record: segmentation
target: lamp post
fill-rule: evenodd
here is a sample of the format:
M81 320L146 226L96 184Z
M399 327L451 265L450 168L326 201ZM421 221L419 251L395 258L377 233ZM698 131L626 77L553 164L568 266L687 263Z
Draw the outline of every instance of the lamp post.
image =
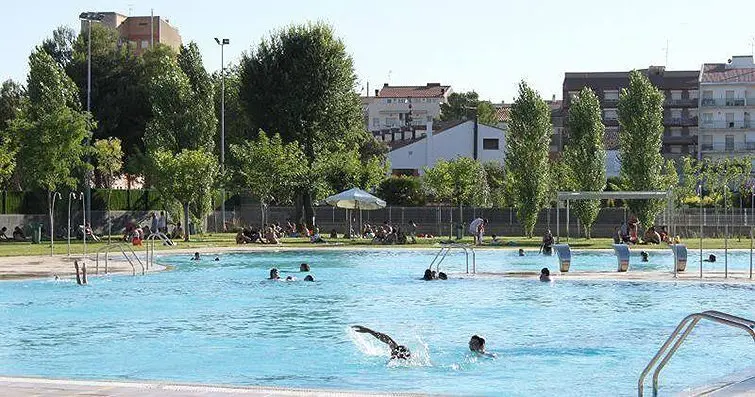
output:
M88 25L87 32L87 112L91 112L91 29L93 21L98 22L102 20L104 16L103 14L95 12L83 12L78 16L82 20L87 21ZM91 219L91 199L90 174L88 170L85 174L85 180L84 182L86 194L86 199L87 205L84 211L88 212Z
M225 76L224 53L224 46L229 44L229 39L225 38L222 40L216 37L214 39L221 48L221 146L220 150L221 158L221 172L224 172L225 148L225 125L224 116L225 110L224 106ZM226 196L224 186L221 190L222 231L226 231L226 213L225 206Z

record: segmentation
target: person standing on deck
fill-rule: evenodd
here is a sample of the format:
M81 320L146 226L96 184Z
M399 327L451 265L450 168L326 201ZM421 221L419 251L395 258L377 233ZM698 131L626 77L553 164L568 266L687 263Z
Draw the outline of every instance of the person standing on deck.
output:
M482 245L482 241L484 233L484 229L488 222L487 219L480 218L476 218L470 223L469 227L469 231L474 237L474 245Z

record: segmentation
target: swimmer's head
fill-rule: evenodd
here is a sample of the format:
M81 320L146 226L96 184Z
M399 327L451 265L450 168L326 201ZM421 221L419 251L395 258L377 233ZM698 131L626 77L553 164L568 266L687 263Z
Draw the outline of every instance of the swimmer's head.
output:
M200 259L200 254L199 252L195 252L193 258L193 259L198 260Z
M308 272L310 271L310 267L309 264L305 263L301 263L300 266L300 271L303 272Z
M411 358L411 354L409 350L406 346L400 345L399 345L395 347L397 348L392 349L391 354L391 359L407 359Z
M641 251L640 255L643 262L647 262L648 260L648 253L644 251Z
M518 251L518 255L521 256L525 256L524 250L520 248Z
M220 261L219 257L217 255L214 260L215 261Z
M276 268L272 268L270 271L270 279L278 279L280 278L278 269Z
M712 254L710 254L708 259L710 263L711 262L715 262L716 260L716 255Z
M442 272L439 272L438 274L438 278L441 280L447 280L447 276L446 273Z
M469 347L470 351L475 352L483 353L485 350L485 339L477 335L473 335L470 340L469 343Z
M540 274L542 276L550 276L550 273L548 268L542 268Z
M431 274L431 278L433 279L437 279L437 273L436 271L432 271Z
M315 281L314 277L310 274L311 275L307 275L304 279L304 281L314 282Z
M429 268L425 270L423 278L425 280L432 280L433 276L432 275L433 271Z
M293 281L295 280L293 276L290 275L286 277L285 281Z

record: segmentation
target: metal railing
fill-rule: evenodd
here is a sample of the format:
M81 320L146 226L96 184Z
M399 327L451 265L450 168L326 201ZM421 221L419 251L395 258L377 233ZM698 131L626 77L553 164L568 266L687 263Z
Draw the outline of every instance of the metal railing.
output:
M699 128L714 129L744 129L753 128L753 123L749 120L737 120L735 121L703 121L699 123Z
M476 272L476 256L475 252L474 247L464 244L449 244L442 247L441 248L432 261L428 268L431 269L435 264L436 268L436 271L439 271L439 267L448 254L453 248L457 248L462 250L465 254L466 258L466 273L469 274L470 252L472 257L472 273L475 274Z
M755 105L755 98L735 97L730 98L702 98L700 103L702 107L730 107L751 106Z
M174 245L172 241L167 235L163 233L158 231L149 235L146 240L145 248L146 250L146 257L147 269L154 265L154 261L155 241L159 238L163 244Z
M136 270L133 259L127 254L125 247L128 248L128 251L139 264L141 268L142 275L145 275L145 266L130 246L124 243L113 243L100 248L96 253L95 260L96 266L95 270L97 275L99 272L99 257L101 253L104 253L104 270L106 275L108 272L108 261L109 253L112 248L118 248L124 257L128 262L132 268L132 275L136 275Z
M642 397L644 392L644 382L648 373L655 367L653 375L653 396L656 396L658 392L658 379L661 371L672 357L700 320L704 319L729 326L742 329L748 333L755 340L755 321L717 311L712 310L699 313L691 314L684 318L644 369L640 375L638 382L638 396ZM658 364L658 362L663 355L663 359Z

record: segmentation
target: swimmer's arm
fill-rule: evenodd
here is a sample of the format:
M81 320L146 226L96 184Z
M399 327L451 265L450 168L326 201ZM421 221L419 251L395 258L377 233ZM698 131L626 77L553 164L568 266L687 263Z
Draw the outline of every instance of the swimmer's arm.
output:
M364 333L368 333L370 334L382 342L388 344L391 349L395 349L398 345L391 337L387 335L370 329L359 325L351 326L357 332Z

